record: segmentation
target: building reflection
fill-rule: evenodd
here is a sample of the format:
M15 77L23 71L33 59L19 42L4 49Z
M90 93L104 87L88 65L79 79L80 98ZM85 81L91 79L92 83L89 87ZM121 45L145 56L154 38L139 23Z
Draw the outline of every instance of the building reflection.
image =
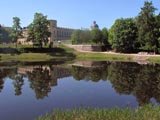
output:
M21 74L25 75L27 76L30 83L30 88L34 90L35 94L37 99L42 99L46 96L48 96L48 95L51 91L51 87L56 86L57 86L57 80L61 78L71 76L71 72L69 70L59 66L36 66L34 67L18 68L18 73Z
M28 78L29 84L30 84L30 88L34 90L36 98L38 99L42 99L47 96L51 91L51 87L56 86L57 86L57 83L58 79L65 77L71 76L71 74L70 70L56 65L50 66L44 66L38 65L40 66L27 66L15 68L7 68L1 67L0 70L0 92L2 91L4 86L5 78L10 78L13 82L12 81L15 91L15 95L18 96L22 94L22 88L24 84L24 79L25 77Z
M24 79L27 78L29 82L29 87L34 91L36 99L42 99L47 96L48 96L51 91L51 87L57 86L58 82L61 78L72 76L76 80L81 81L79 80L98 82L102 80L105 81L110 81L110 82L115 90L118 94L128 95L132 95L136 97L138 103L141 105L152 102L151 101L151 99L155 99L159 104L160 102L160 64L153 64L155 65L150 64L144 65L131 62L107 62L109 61L98 62L80 61L82 62L77 62L73 64L70 68L66 68L62 66L58 65L53 65L47 66L47 65L25 66L10 68L0 67L0 92L2 92L6 78L10 78L13 82L14 89L15 91L15 95L18 96L22 94L22 90L24 83Z

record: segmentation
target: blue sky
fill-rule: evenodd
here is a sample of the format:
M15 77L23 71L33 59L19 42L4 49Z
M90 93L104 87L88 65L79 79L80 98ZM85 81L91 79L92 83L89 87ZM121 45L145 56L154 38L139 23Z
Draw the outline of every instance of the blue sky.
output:
M137 16L144 4L144 0L1 0L0 5L1 3L0 12L0 24L4 25L5 26L12 26L13 22L12 23L12 18L16 16L20 18L21 20L21 26L24 26L23 27L28 25L33 21L34 15L36 12L43 13L43 14L48 16L48 19L54 19L58 21L58 26L63 27L76 28L90 28L91 25L94 20L96 21L100 28L106 27L109 28L113 25L114 21L119 18L124 18L133 17ZM160 0L152 0L153 5L157 8L156 14L160 13Z

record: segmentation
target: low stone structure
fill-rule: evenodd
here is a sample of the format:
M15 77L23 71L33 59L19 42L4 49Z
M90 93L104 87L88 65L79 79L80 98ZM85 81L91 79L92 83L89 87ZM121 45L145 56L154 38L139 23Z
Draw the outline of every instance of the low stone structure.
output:
M75 49L79 51L102 51L102 49L100 45L67 45L70 47Z

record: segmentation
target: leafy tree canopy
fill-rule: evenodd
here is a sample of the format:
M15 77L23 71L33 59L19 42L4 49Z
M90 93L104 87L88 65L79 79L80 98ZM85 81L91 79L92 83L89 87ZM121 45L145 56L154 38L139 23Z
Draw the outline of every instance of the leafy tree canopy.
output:
M155 10L158 10L153 6L152 2L145 1L144 4L144 6L142 7L140 12L137 18L136 17L137 22L138 32L138 39L140 43L142 49L151 50L155 51L156 52L159 45L158 44L158 38L157 33L158 35L158 29L155 17Z
M125 19L121 18L122 19L117 19L114 24L111 28L112 34L112 47L115 51L122 52L133 52L134 49L136 49L137 39L137 29L136 25L134 21L134 19L130 18Z
M10 37L11 37L14 43L16 43L17 46L17 40L22 37L22 29L20 25L20 18L18 17L13 17L13 25L11 31Z
M102 31L99 29L92 29L91 32L91 38L92 42L93 42L97 44L100 43L98 44L102 44Z
M45 16L41 13L35 13L33 22L28 26L28 40L33 42L34 45L37 45L42 48L43 42L45 45L49 42L49 38L51 34L49 31L49 27L50 23L48 19L47 21L47 16Z

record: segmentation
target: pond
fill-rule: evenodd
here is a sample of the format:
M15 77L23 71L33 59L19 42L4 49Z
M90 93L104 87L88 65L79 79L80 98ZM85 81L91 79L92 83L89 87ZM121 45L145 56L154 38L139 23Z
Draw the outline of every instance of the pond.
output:
M87 61L79 61L72 63L67 64L63 61L54 61L50 62L36 62L19 64L17 63L0 63L0 120L34 120L39 116L44 115L51 112L55 109L68 109L80 107L105 108L110 108L117 107L122 108L129 107L133 108L149 103L159 105L160 101L160 64L140 64L132 62L121 62L103 61L99 62Z

